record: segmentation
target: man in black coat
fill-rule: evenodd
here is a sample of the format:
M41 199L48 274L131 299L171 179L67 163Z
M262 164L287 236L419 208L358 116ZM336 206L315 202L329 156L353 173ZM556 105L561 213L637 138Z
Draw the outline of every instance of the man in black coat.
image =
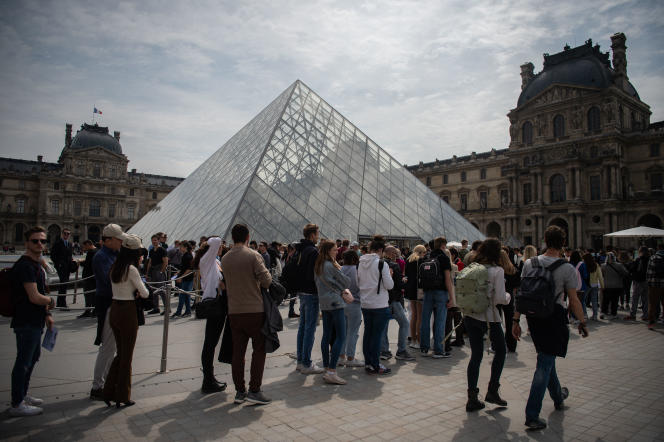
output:
M94 276L93 261L94 256L98 250L90 239L88 239L83 242L83 250L86 254L85 260L82 260L82 264L83 268L82 273L82 277L84 280L84 292L85 304L86 310L77 318L96 317L94 310L94 302L96 283Z
M72 248L72 243L70 240L70 230L65 228L62 233L61 238L58 239L53 246L51 252L51 259L55 267L59 277L60 283L65 283L69 281L70 274L72 271L72 257L73 253ZM57 297L57 306L63 310L68 311L66 296L67 284L63 284L58 287L58 292L60 296Z

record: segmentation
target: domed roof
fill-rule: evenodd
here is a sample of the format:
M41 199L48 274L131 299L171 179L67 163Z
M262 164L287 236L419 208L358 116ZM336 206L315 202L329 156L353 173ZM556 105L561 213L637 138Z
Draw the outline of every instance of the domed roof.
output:
M567 46L564 51L553 55L544 54L544 66L542 71L531 79L521 93L517 103L517 108L530 100L553 84L562 84L604 89L614 84L613 71L610 66L608 53L601 53L598 45L592 46L592 41L588 40L584 45L571 49ZM639 99L638 93L631 83L626 82L627 93L631 96Z
M121 145L117 139L109 134L108 127L103 127L96 125L90 125L84 123L71 142L69 149L75 150L96 147L102 147L116 154L122 155Z

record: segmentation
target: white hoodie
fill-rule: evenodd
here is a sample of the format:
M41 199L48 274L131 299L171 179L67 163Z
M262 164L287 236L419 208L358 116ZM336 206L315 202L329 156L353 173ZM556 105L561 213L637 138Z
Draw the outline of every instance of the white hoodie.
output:
M385 308L389 306L389 298L388 291L394 287L394 282L390 274L389 265L385 263L382 270L382 280L379 293L377 293L379 277L379 271L378 267L379 259L378 255L372 253L360 257L357 275L361 306L362 308L371 309Z
M222 241L220 237L213 237L208 240L209 248L207 252L202 256L199 263L201 286L203 290L203 299L214 299L217 295L217 289L222 278L219 264L217 260L217 253Z

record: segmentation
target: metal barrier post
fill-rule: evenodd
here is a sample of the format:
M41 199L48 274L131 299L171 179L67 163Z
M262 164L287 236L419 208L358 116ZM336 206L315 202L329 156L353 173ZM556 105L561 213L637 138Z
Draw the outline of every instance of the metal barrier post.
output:
M163 336L162 343L162 353L160 369L159 373L167 373L167 355L168 337L170 314L171 292L171 285L174 281L171 281L171 273L170 269L167 269L167 280L165 286L164 318Z

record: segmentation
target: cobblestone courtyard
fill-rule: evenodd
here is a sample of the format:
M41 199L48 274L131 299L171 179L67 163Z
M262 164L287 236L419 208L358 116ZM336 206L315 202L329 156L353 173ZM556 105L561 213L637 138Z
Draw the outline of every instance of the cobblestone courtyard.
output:
M567 358L556 361L561 384L570 388L565 411L556 411L547 395L541 415L550 426L541 432L524 431L524 409L535 365L535 350L528 336L520 343L516 354L508 354L503 374L501 392L510 405L502 409L489 404L484 411L466 414L466 368L470 351L468 346L454 350L451 359L434 360L420 357L414 362L388 361L393 374L383 377L366 376L363 369L340 368L340 375L349 381L345 386L326 385L319 376L305 376L295 372L295 361L287 355L295 350L297 320L285 319L285 331L280 334L282 348L268 356L263 389L274 402L267 406L234 405L232 384L225 393L201 395L200 353L205 323L192 319L171 320L169 346L169 373L156 374L160 360L163 317L148 318L146 326L140 328L135 354L132 397L137 405L119 411L88 399L96 348L92 343L96 327L94 319L76 319L76 312L55 314L60 333L54 353L44 351L32 377L31 394L46 400L43 416L28 418L10 418L5 411L0 418L0 439L64 441L85 440L353 440L532 440L635 441L664 440L664 329L661 325L649 332L643 322L609 321L590 323L590 338L582 339L573 333ZM10 374L15 355L14 337L5 318L0 321L0 388L5 406L9 406ZM485 353L480 380L481 393L485 394L491 356ZM231 384L230 366L216 363L217 378ZM397 326L393 320L390 324L390 340L395 351ZM321 327L318 328L314 354L319 360Z

